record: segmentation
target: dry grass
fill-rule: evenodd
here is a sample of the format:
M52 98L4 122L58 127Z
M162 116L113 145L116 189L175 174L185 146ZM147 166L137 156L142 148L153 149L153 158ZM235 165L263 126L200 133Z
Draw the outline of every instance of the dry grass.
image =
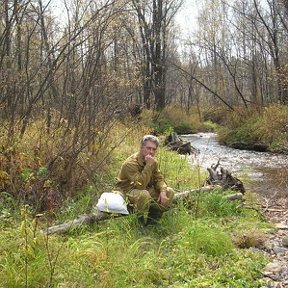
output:
M242 142L250 145L259 144L267 145L269 151L274 152L279 152L288 153L288 106L272 105L271 106L264 108L260 111L254 108L244 109L236 109L236 111L230 114L226 121L226 125L218 130L219 141L229 145L235 142Z
M253 247L260 248L264 242L265 238L265 235L260 232L259 231L248 231L236 233L233 235L233 239L232 240L235 246L241 248L249 248Z

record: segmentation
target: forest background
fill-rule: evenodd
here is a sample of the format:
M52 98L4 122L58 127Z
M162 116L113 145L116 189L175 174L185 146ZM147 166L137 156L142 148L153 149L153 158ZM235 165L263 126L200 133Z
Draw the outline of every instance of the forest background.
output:
M48 212L50 221L64 220L79 212L86 212L104 189L111 189L121 162L139 142L141 136L135 131L165 135L175 131L181 134L217 130L221 142L228 145L258 146L267 151L288 153L288 90L287 61L288 5L286 0L272 0L198 1L198 16L190 20L196 29L192 31L180 31L181 27L175 22L185 2L180 0L149 0L63 1L64 10L61 15L55 13L52 1L5 0L0 3L0 165L1 225L11 225L11 216L24 202L30 206L19 217L20 223L25 223L28 210L35 216L39 212ZM193 185L177 175L173 176L175 186L178 190L199 186L201 182L201 175ZM25 266L28 270L28 233L24 228ZM46 283L52 283L54 267L50 259L50 280ZM25 270L27 285L29 273ZM8 267L17 267L15 263Z
M161 133L173 129L181 133L194 132L205 128L204 122L209 120L227 127L219 133L220 140L230 146L239 141L248 145L258 141L266 150L282 152L287 151L287 46L288 2L267 0L257 1L199 1L197 19L193 18L194 34L184 34L174 22L184 3L178 0L128 1L62 1L63 14L55 13L54 1L12 1L4 0L0 7L1 24L0 29L0 58L1 160L1 176L3 189L7 184L12 195L23 194L19 188L23 185L20 174L46 173L47 179L36 185L38 190L43 189L43 185L66 191L77 190L76 183L81 187L87 180L78 181L82 174L91 181L108 158L111 142L109 136L118 120L129 115L135 118L143 110L142 118L155 133ZM16 147L26 144L30 149L24 151ZM115 138L113 145L117 146L122 140ZM74 170L81 166L81 173Z

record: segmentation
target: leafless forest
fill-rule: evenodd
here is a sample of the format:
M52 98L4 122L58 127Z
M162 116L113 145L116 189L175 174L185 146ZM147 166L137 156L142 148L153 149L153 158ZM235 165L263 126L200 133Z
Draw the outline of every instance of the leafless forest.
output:
M232 109L234 105L248 106L252 104L264 105L273 102L287 104L287 68L288 2L284 0L265 0L205 1L198 17L198 25L194 35L190 35L180 50L178 40L181 33L174 20L184 0L114 0L98 1L64 0L65 14L56 17L53 11L52 1L33 0L3 0L0 5L1 24L0 29L0 97L1 119L8 122L7 132L11 135L15 132L16 122L21 124L21 136L25 133L26 126L32 118L42 117L46 118L48 130L51 125L60 125L63 120L70 127L78 127L87 137L93 128L107 124L115 110L130 107L137 104L153 109L160 110L168 104L177 103L188 109L193 104L217 104L222 103Z
M138 106L160 112L166 105L176 104L182 107L188 114L192 106L224 106L231 110L238 106L248 107L255 105L262 107L270 103L288 104L287 88L288 82L287 50L288 36L288 0L225 0L202 1L194 34L186 35L175 22L175 17L180 10L185 0L62 0L63 14L55 13L53 0L3 0L0 4L0 102L1 136L5 140L4 153L10 153L14 142L24 137L30 123L40 120L45 123L45 129L38 136L33 158L39 151L43 133L54 141L58 152L53 157L51 150L47 149L47 171L53 171L53 166L59 157L66 158L64 179L70 179L72 168L79 159L80 152L93 143L95 152L104 142L116 112L129 112ZM62 139L62 143L58 143L52 139ZM4 156L11 162L13 157ZM16 172L9 171L11 178Z

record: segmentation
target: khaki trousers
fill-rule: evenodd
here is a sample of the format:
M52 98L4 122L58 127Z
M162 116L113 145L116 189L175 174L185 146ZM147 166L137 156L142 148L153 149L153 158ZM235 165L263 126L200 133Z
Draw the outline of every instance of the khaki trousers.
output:
M159 196L159 192L155 191L155 189L153 188L146 190L133 189L125 195L128 197L129 202L133 204L136 211L137 212L147 214L149 211L151 205L154 208L158 209L163 212L168 210L170 208L174 195L174 191L171 187L167 187L166 192L166 193L168 200L165 204L166 205L162 205L157 202Z

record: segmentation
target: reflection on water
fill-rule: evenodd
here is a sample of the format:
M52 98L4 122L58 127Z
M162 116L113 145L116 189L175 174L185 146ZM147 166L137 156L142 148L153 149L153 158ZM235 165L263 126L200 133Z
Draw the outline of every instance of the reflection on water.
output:
M197 133L199 134L180 135L184 142L191 142L192 146L199 149L200 153L198 156L190 155L190 159L193 164L198 164L205 169L216 163L220 158L220 165L224 168L232 172L232 174L241 179L241 175L248 175L253 181L253 190L263 193L276 193L283 197L284 195L288 196L288 155L284 155L262 152L257 152L245 150L240 150L219 145L216 138L216 134L212 133Z

